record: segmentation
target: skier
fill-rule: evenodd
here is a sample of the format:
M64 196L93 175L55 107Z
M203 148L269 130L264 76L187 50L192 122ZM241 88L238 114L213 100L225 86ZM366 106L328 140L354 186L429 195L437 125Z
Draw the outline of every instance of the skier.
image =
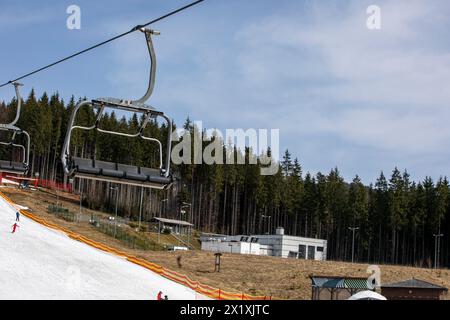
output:
M15 233L17 227L18 229L19 225L16 223L12 226L13 228L12 233Z
M157 300L162 300L162 291L160 291L157 296Z
M168 296L166 294L164 297L164 300L168 300Z
M18 210L16 213L16 222L19 222L20 220L20 214Z

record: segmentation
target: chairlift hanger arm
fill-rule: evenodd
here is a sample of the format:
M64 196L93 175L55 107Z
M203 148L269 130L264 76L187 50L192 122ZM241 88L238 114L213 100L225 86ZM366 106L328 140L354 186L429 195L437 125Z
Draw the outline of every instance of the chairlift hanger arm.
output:
M18 121L20 117L22 102L22 98L20 92L20 87L24 85L23 84L16 82L11 82L15 89L16 98L17 102L16 114L14 120L7 124L0 124L0 128L6 128L12 130L17 130L15 129L21 130L16 127L15 126Z
M160 35L160 31L150 30L152 29L141 28L140 30L145 34L148 50L150 58L150 71L149 82L148 86L147 91L144 96L137 100L133 101L134 103L139 104L143 104L149 99L153 92L155 83L156 71L157 64L156 63L156 54L154 48L152 39L152 35Z
M72 112L69 122L65 140L64 143L61 155L61 159L65 173L69 175L73 174L72 173L68 168L69 168L68 159L70 156L70 144L72 132L74 128L74 124L77 113L80 108L84 106L91 105L93 104L89 101L85 100L86 101L82 101L77 104ZM86 130L89 128L80 127L80 129L84 129ZM95 129L95 124L94 126L92 129Z
M17 101L17 106L15 119L9 124L12 126L13 126L18 122L20 115L21 110L22 100L19 89L23 85L17 82L12 82L13 86L14 85Z

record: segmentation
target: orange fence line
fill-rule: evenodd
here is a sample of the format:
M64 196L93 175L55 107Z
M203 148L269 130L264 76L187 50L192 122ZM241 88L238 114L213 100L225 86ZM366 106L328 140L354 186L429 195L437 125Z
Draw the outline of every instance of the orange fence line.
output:
M176 272L146 260L133 256L121 251L90 239L58 225L48 222L44 219L37 216L25 210L20 210L21 214L34 221L49 228L63 232L72 239L86 244L95 248L123 258L130 262L140 266L158 274L170 280L188 287L193 290L210 298L222 300L272 300L272 296L254 296L241 293L237 293L227 292L220 289L214 288L191 279L185 275ZM10 204L14 205L14 202L0 191L0 196L4 198Z

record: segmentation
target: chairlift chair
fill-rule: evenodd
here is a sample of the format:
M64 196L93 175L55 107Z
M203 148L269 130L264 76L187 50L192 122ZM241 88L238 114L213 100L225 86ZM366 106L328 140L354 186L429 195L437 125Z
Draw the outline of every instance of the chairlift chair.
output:
M9 161L4 160L0 160L0 172L5 172L20 175L26 175L28 172L29 166L30 136L26 131L22 130L16 126L20 116L21 108L22 104L22 100L19 89L22 84L16 82L12 82L15 88L16 95L17 99L17 106L16 115L14 119L11 123L5 124L0 124L0 130L5 132L12 133L11 140L7 142L3 141L0 141L0 145L9 146L21 149L22 157L22 161L20 162L13 161L12 157ZM24 135L27 143L23 144L16 142L16 138L21 135Z
M149 188L166 189L172 185L173 179L170 170L171 141L172 123L170 119L162 112L156 110L149 105L145 104L153 92L156 72L156 57L152 40L152 35L160 35L158 31L151 30L144 28L139 28L145 35L150 58L150 74L148 87L147 91L143 97L137 100L128 100L112 98L98 98L90 101L86 100L79 102L75 107L71 115L62 152L62 162L65 173L70 177L103 181ZM95 159L78 157L72 154L70 146L72 131L76 129L81 130L95 130L102 133L131 138L141 138L147 141L156 143L159 148L159 168L150 168L103 161ZM120 132L105 130L98 127L105 110L105 108L133 112L143 115L143 120L138 132L134 134L128 134ZM167 124L168 131L166 155L163 161L163 149L161 141L155 138L145 136L144 131L150 120L154 120L161 117ZM97 110L97 114L95 124L89 127L82 126L78 126L74 124L77 113L82 107L90 107Z

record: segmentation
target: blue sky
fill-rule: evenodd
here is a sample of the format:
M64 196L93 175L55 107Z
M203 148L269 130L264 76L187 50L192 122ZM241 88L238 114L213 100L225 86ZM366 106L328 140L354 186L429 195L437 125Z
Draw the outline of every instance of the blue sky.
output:
M201 120L206 128L251 128L280 129L281 150L288 148L302 163L304 171L326 172L336 165L347 180L359 173L365 183L373 182L382 170L389 174L393 167L407 168L415 180L429 176L449 175L450 109L450 47L448 39L450 5L449 1L401 0L342 1L310 0L207 0L204 4L152 26L163 34L154 40L158 58L157 82L151 103L167 113L180 125L188 115L193 120ZM150 20L187 3L178 0L80 1L0 1L0 83L122 32L137 24ZM142 33L136 33L25 80L24 96L33 86L38 93L58 91L65 99L71 95L91 97L107 96L133 98L140 96L146 88L148 60ZM81 30L67 30L66 25L66 7L76 3L81 9ZM375 4L381 8L382 30L367 30L367 6ZM1 88L0 99L10 100L13 89Z

